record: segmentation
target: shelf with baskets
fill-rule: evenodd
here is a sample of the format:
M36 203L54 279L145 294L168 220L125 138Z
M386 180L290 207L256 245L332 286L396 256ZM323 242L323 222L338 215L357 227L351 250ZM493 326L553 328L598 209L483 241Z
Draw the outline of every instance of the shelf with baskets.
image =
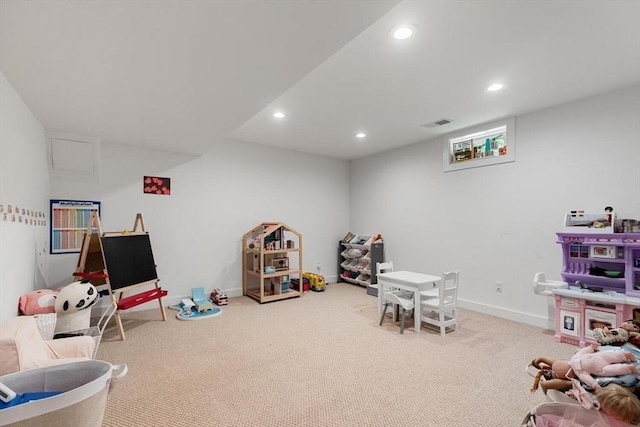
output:
M297 297L303 292L290 287L291 279L300 279L302 264L302 235L298 232L284 223L276 222L262 222L243 235L243 295L248 296L262 303Z
M351 233L347 233L339 243L338 267L339 273L338 281L343 281L366 287L377 284L376 273L376 263L383 262L384 258L383 253L383 241L381 235L358 235Z

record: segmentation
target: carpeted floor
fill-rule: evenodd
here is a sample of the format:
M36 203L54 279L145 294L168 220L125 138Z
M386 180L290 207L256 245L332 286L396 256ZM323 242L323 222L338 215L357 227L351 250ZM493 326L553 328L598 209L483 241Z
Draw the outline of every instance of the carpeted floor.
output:
M346 283L329 284L324 293L308 293L302 297L262 305L247 297L231 298L221 315L197 321L178 321L173 310L167 310L168 321L162 322L158 308L149 303L150 310L122 314L127 340L121 342L113 319L103 338L96 358L113 363L127 363L130 372L124 379L114 384L108 399L103 426L294 426L519 426L527 411L545 400L540 390L533 395L528 393L533 381L524 368L535 356L568 357L575 351L572 345L555 343L551 331L465 310L459 310L460 330L441 337L437 330L424 325L420 334L415 335L410 318L403 336L390 318L379 327L375 298L367 295L364 288Z

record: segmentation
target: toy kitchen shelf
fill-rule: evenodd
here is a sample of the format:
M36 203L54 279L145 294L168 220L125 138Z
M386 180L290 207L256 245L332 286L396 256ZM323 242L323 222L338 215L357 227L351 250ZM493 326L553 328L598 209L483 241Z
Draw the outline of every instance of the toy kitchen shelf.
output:
M598 233L562 232L557 234L558 238L557 243L561 244L563 257L563 268L561 274L563 280L573 286L577 281L593 287L599 287L606 291L615 291L631 297L640 298L640 233Z
M555 301L555 341L577 345L581 347L596 342L593 335L593 329L605 327L612 328L618 327L625 321L637 317L640 310L640 298L629 297L624 294L611 291L603 292L594 292L576 287L571 287L567 289L556 289L552 291Z
M338 281L345 281L354 284L367 287L367 292L370 292L370 286L377 288L376 263L384 261L383 251L383 243L381 235L359 235L347 233L339 243L338 268L339 274Z
M292 278L300 278L302 265L302 235L292 228L283 223L277 222L262 222L244 234L242 243L243 253L243 295L251 297L261 303L299 297L303 292L290 288L290 282Z
M565 232L557 233L558 238L557 242L562 248L563 266L561 274L563 280L571 285L569 289L553 289L555 303L555 340L582 346L595 341L591 331L597 327L617 328L623 321L638 317L640 310L640 233L617 233L586 229L582 227L565 227ZM575 282L580 282L585 288L578 287ZM572 231L576 229L583 231Z

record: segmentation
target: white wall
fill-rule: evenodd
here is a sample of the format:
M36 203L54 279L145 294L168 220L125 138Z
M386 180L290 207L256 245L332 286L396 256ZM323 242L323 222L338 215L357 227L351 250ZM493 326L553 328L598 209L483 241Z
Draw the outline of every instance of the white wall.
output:
M550 301L533 293L531 282L536 271L544 271L550 279L560 279L561 251L554 234L561 230L564 213L574 209L583 209L589 212L602 212L605 206L613 206L620 218L640 218L640 85L522 116L516 117L517 162L446 173L442 172L442 146L440 138L351 162L350 224L353 232L382 233L385 239L385 255L397 268L433 273L456 269L461 271L460 300L463 307L544 327L552 327L548 319L552 317ZM504 291L498 294L494 288L497 281L504 282Z
M285 151L262 146L231 141L212 144L212 151L199 158L178 154L102 143L102 179L100 184L60 182L52 181L52 198L102 201L101 223L105 232L132 229L136 213L142 212L146 228L149 232L161 286L169 291L168 302L175 301L190 295L190 288L202 286L209 292L215 287L229 291L230 296L241 295L241 240L244 233L263 221L282 221L303 234L303 262L305 271L316 271L316 262L321 262L321 272L334 280L337 274L337 242L348 229L349 163L345 161ZM68 283L77 263L78 255L54 255L51 259L51 281L57 284ZM171 177L171 196L159 196L143 194L143 175ZM139 308L154 308L152 302Z
M0 214L0 322L18 314L18 300L20 296L33 290L46 287L48 242L48 225L37 225L37 217L22 215L22 209L46 214L46 218L38 218L48 221L49 182L44 130L40 124L2 73L0 73L0 204L4 210ZM12 215L8 214L8 205L20 208L20 213L15 216L16 222L11 221ZM31 220L36 220L36 225L31 225Z
M328 280L335 280L337 272L337 241L347 231L384 234L386 258L395 261L397 268L431 272L455 269L462 270L461 304L476 310L542 326L549 326L550 303L532 292L531 281L536 271L545 271L550 278L560 278L560 249L554 240L565 212L572 209L599 211L606 205L614 206L620 217L640 219L640 85L516 118L517 162L442 174L440 138L349 163L343 161L231 141L212 142L212 151L199 158L173 153L102 144L101 183L54 181L49 192L44 130L7 81L0 74L0 204L48 213L50 198L99 200L103 202L102 223L107 232L132 228L136 212L142 213L150 235L162 286L170 292L169 302L188 295L192 286L220 287L238 296L241 286L241 235L261 221L283 221L304 234L304 270L314 270L318 260ZM68 283L77 263L77 255L52 255L47 265L48 227L9 223L0 219L0 321L17 314L17 297L34 289ZM145 174L172 178L172 196L155 196L142 194L142 178ZM495 293L495 281L504 281L504 293Z

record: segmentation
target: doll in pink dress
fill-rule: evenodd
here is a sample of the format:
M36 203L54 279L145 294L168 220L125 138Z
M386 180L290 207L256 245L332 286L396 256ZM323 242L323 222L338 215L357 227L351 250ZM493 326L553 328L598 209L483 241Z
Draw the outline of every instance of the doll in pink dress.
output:
M572 388L571 378L578 378L594 390L599 385L592 375L605 376L614 376L632 373L640 376L640 372L631 362L637 362L632 352L620 350L597 352L598 344L592 344L581 349L572 356L570 360L539 357L533 360L532 365L540 371L530 392L534 392L540 384L545 395L548 389L567 390ZM547 380L540 383L540 378L543 373Z
M569 365L575 376L592 389L597 389L598 383L592 375L601 376L615 376L633 373L639 376L640 372L631 362L636 362L635 358L631 352L622 350L597 352L598 346L596 343L582 348L573 355L569 361Z

